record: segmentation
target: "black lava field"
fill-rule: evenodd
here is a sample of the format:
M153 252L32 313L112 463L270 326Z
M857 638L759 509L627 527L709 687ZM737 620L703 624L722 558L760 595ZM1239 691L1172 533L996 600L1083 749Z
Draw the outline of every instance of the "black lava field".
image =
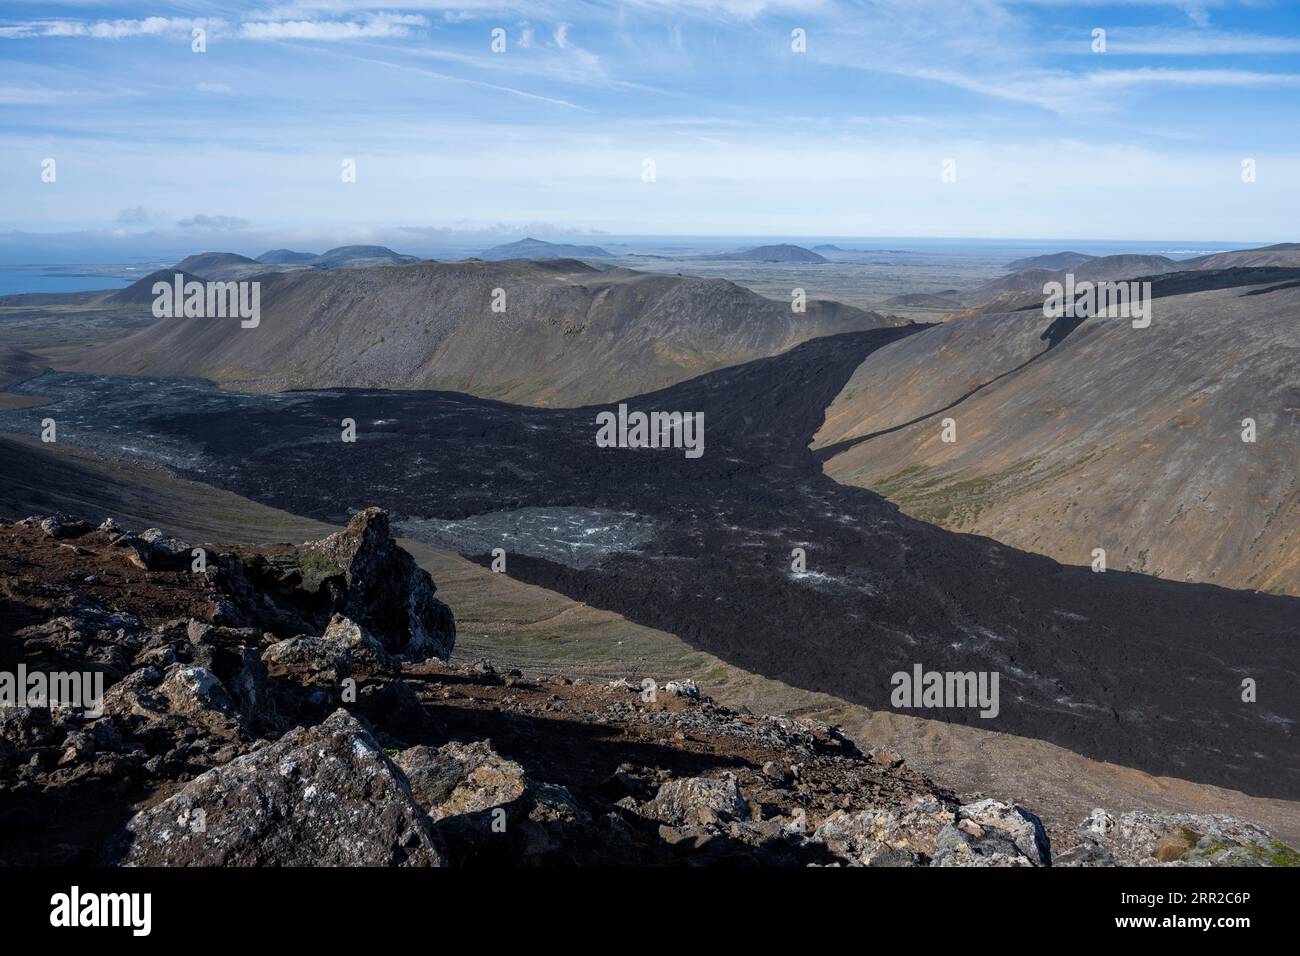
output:
M1046 740L1097 759L1266 796L1300 798L1300 772L1293 728L1300 717L1300 600L1063 565L977 536L951 533L908 517L873 492L839 485L825 476L808 445L832 399L868 353L916 329L892 328L817 339L780 356L722 370L627 402L632 410L704 413L705 452L691 460L680 449L597 448L595 415L613 406L556 410L518 407L453 393L343 389L256 396L222 392L205 383L48 373L18 389L52 397L54 404L0 415L3 429L35 434L44 416L58 420L61 439L165 463L180 474L301 515L338 522L365 505L385 506L408 534L442 528L484 565L494 534L500 533L510 575L668 631L740 667L878 709L890 709L891 675L912 670L998 672L1001 711L987 720L975 708L915 709L906 713ZM594 558L564 559L586 533L601 542ZM1259 681L1259 702L1241 701L1245 677ZM343 419L356 420L356 443L341 441ZM806 572L791 571L794 548L806 550ZM563 526L564 541L547 544L546 528Z

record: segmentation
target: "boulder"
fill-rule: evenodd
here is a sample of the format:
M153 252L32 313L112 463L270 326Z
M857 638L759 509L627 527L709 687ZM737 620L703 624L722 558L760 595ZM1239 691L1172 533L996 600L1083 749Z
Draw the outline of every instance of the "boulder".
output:
M138 539L150 548L150 569L169 569L176 570L189 567L191 559L191 550L189 545L180 539L168 536L158 528L150 528L140 534Z
M747 820L750 815L748 805L742 797L735 775L728 773L719 778L697 777L669 780L660 786L654 798L640 807L640 815L671 826L715 823L733 820Z
M939 836L951 823L953 816L950 810L934 798L918 797L902 808L878 807L856 811L834 811L811 836L811 840L825 844L831 853L851 864L866 865L896 865L903 859L913 862L935 856L939 849Z
M39 519L39 526L46 535L54 539L79 537L91 531L89 524L83 520L70 518L69 516L60 513Z
M205 667L174 664L169 667L156 692L167 701L169 711L176 716L182 717L222 738L232 739L240 736L240 714L227 689L218 677Z
M702 696L696 681L689 679L668 681L662 689L667 694L698 701Z
M453 742L437 749L426 746L410 748L399 754L395 761L408 778L413 796L435 823L449 817L473 814L516 803L524 796L528 784L523 769L518 763L501 757L492 747L490 741L478 741L467 744Z
M403 775L382 752L365 724L341 709L316 727L296 729L280 739L195 778L169 799L134 816L110 846L104 861L110 864L156 866L437 866L445 862L424 813L413 798Z
M938 838L938 849L931 863L936 866L1049 866L1051 861L1050 844L1040 819L1020 806L986 799L979 802L958 807L954 822L943 829Z
M400 666L378 641L356 622L336 613L320 637L304 635L273 643L262 652L262 660L270 677L290 679L305 686L335 689L344 678L379 679L392 677L400 674Z

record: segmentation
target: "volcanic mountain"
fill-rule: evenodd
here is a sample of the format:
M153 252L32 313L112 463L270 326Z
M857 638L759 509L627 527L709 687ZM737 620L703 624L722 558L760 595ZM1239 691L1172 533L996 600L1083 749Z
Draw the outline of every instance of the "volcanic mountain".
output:
M358 268L375 266L408 264L420 261L417 257L397 253L388 247L372 245L355 245L333 248L305 262L310 266L325 269Z
M555 243L529 238L525 238L518 241L493 247L480 254L478 258L487 261L565 259L608 258L612 255L602 248L594 245L579 245Z
M257 270L260 265L259 261L235 253L215 252L205 252L186 257L174 266L173 270L213 279L222 277L230 273L245 271L250 268Z
M680 381L708 370L777 353L816 336L883 326L881 316L834 302L810 301L804 314L721 279L647 274L624 269L601 271L572 259L542 262L427 262L391 268L288 272L261 276L261 322L254 330L220 319L162 320L122 340L77 357L73 368L104 372L203 377L246 390L341 386L448 389L525 404L572 405L613 399Z
M256 261L265 264L293 264L309 262L317 258L317 254L298 252L287 249L275 249L256 257Z
M830 261L817 253L793 244L777 244L760 246L735 252L705 257L714 261L739 261L797 263L826 263Z

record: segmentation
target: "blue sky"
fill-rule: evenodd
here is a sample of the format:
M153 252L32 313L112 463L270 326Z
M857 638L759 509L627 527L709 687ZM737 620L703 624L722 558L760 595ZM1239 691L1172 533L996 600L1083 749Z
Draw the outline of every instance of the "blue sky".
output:
M1292 241L1300 218L1300 5L1293 0L1121 2L966 0L530 2L182 2L139 4L72 0L0 6L0 249L55 247L141 249L165 240L209 249L379 241L411 247L445 236L636 234L1016 237ZM207 52L190 50L195 26L206 29ZM42 160L56 161L56 182L41 182ZM342 160L356 160L356 182L342 182ZM795 29L806 31L806 53L791 50ZM1092 50L1094 29L1106 30L1106 52ZM1255 160L1256 181L1242 182L1244 159ZM505 30L505 52L490 49L495 29ZM955 182L941 177L945 160L954 160ZM655 181L643 181L645 160L654 160Z

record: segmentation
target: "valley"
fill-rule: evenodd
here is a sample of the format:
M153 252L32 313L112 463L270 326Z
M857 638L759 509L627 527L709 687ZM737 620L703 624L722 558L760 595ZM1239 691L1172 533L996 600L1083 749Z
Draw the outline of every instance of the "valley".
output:
M595 409L554 410L504 405L459 394L355 389L251 395L219 391L201 383L48 373L17 388L52 399L49 405L4 414L4 430L27 432L45 415L61 420L62 441L150 459L186 476L291 513L337 524L368 503L385 506L412 535L428 520L444 522L534 508L591 508L634 516L651 534L583 566L529 549L507 554L509 575L663 631L748 672L878 710L888 709L891 674L919 663L932 670L1000 670L1004 701L994 721L964 710L935 712L939 719L1046 741L1096 759L1263 796L1296 797L1300 776L1285 727L1298 716L1294 694L1296 599L1169 582L1119 571L1099 574L913 520L878 495L832 482L807 446L826 407L865 358L927 333L912 326L817 339L779 356L723 370L629 401L633 407L700 410L708 421L709 455L691 460L675 452L596 447ZM1267 706L1241 703L1240 675L1270 674ZM489 565L483 529L477 530L468 556ZM805 547L810 575L790 572L790 553ZM339 421L358 421L356 445L340 442ZM608 529L599 515L590 529Z

